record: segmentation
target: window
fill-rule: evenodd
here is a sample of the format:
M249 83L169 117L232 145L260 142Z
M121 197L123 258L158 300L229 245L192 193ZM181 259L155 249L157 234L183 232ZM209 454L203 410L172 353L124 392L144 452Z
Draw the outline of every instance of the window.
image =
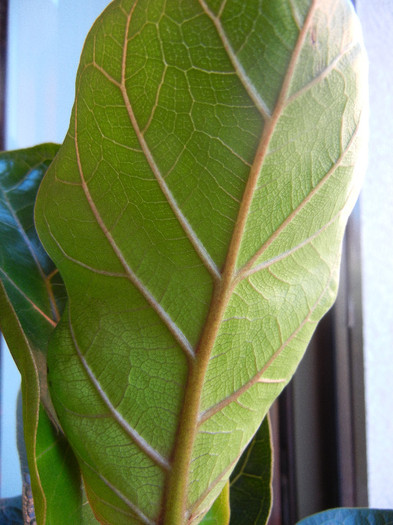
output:
M7 2L8 13L6 126L4 140L4 149L14 149L31 146L43 142L62 142L67 131L74 95L74 85L77 66L85 37L94 20L107 5L108 0L10 0L0 2L0 17L4 38L7 18ZM15 425L16 395L19 388L19 374L3 342L2 355L1 386L2 397L1 470L0 497L10 497L21 493L21 485L18 458L16 450ZM1 74L4 74L4 61L0 66Z

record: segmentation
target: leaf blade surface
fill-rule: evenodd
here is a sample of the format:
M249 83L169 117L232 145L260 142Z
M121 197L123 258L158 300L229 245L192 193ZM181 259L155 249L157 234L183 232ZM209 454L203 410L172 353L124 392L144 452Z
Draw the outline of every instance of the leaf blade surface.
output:
M334 525L338 524L351 525L358 525L365 523L372 525L390 525L393 521L393 511L388 509L348 508L338 508L325 511L308 517L303 519L298 522L299 525Z
M319 318L330 307L335 295L341 242L345 221L358 192L358 178L352 179L353 164L362 140L360 121L364 99L363 52L349 3L303 2L257 2L245 10L241 2L136 2L115 0L95 24L86 42L77 79L75 104L68 135L40 190L35 214L41 238L62 273L71 302L51 341L49 364L53 399L61 422L81 464L90 502L101 519L116 523L198 523L223 488L231 472L271 404L292 375Z
M272 444L270 434L270 419L266 417L255 435L244 452L231 475L230 482L231 508L231 518L230 525L263 525L268 522L272 503L272 486L273 464Z
M44 144L37 147L0 154L0 241L1 245L0 264L0 325L10 350L21 374L22 382L23 424L18 422L23 428L27 456L25 460L24 445L20 444L20 456L24 483L31 484L34 498L34 510L38 523L55 524L69 523L69 518L72 514L79 523L89 523L80 520L82 500L79 469L71 449L62 435L54 425L58 425L48 392L46 372L46 356L49 337L57 323L65 301L65 290L57 271L38 240L33 218L33 208L39 183L58 150L58 145ZM30 490L25 486L23 490L30 494Z

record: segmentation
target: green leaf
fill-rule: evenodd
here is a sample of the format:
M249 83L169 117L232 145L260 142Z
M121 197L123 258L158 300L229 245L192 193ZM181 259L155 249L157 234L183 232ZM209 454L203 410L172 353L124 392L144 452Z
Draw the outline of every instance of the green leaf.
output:
M229 488L229 482L227 482L222 491L218 497L215 501L210 509L201 522L202 525L229 525L230 515Z
M393 511L389 510L360 508L339 508L337 509L333 509L316 514L299 521L297 525L365 525L393 525Z
M85 43L76 82L76 99L67 136L39 191L35 218L42 242L62 274L70 300L50 343L48 358L51 393L59 419L80 464L89 500L101 522L117 524L198 524L222 490L236 464L273 402L292 376L317 323L331 305L336 294L341 245L345 223L359 192L364 152L366 62L355 16L349 0L262 1L219 0L114 0L96 22Z
M0 276L8 298L18 313L18 318L28 339L35 348L42 352L46 349L48 338L60 316L65 296L64 287L52 262L47 255L38 239L33 220L33 209L38 188L43 176L58 150L59 146L52 144L45 144L31 149L0 153L0 237L2 249L0 256Z
M46 374L46 352L49 338L64 306L65 290L57 271L38 240L33 219L33 209L37 191L43 176L58 150L58 145L48 144L33 148L0 154L0 326L21 375L23 400L23 422L26 450L38 524L43 523L60 525L70 523L66 515L53 518L51 514L58 513L58 508L67 508L69 513L81 513L82 497L80 482L72 484L80 475L73 453L62 435L53 426L46 412L40 406L40 400L54 422L56 418L48 393ZM27 474L24 458L21 458L23 472ZM28 482L28 476L23 480Z
M63 435L54 429L45 411L40 407L40 413L37 440L37 465L43 490L46 500L46 509L45 520L41 522L50 525L67 525L71 524L84 525L93 525L97 523L90 507L87 503L84 492L81 488L81 481L79 468L74 455Z
M52 144L46 144L32 149L0 153L0 240L2 248L0 255L0 278L3 288L1 300L3 309L17 311L17 326L11 327L12 321L2 323L3 332L17 365L20 359L21 345L28 344L29 350L23 351L23 360L30 352L38 373L41 391L41 398L47 409L51 412L51 403L47 393L46 376L46 354L49 337L57 323L64 305L65 295L64 286L55 267L45 252L39 240L34 226L33 211L37 191L43 176L58 150L59 146ZM15 315L10 311L9 316Z
M230 525L264 525L267 521L270 513L272 501L272 486L273 462L272 445L270 437L270 422L268 417L266 417L237 464L230 478L230 495L231 517Z

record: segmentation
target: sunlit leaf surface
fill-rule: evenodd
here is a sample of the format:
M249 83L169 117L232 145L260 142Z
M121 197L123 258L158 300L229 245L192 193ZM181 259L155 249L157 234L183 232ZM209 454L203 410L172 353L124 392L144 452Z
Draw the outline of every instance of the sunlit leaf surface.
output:
M349 1L303 0L252 1L234 0L115 0L97 21L86 41L77 78L75 103L68 134L41 187L35 211L39 235L65 281L70 303L51 340L48 358L52 397L59 418L82 469L88 498L101 522L119 525L198 523L221 492L236 463L258 428L270 405L290 379L320 317L329 309L335 297L343 229L359 189L358 155L364 151L365 60L357 23Z
M213 504L208 512L203 518L201 522L202 525L229 525L230 515L231 513L229 496L230 498L230 491L229 482L227 482L220 494Z

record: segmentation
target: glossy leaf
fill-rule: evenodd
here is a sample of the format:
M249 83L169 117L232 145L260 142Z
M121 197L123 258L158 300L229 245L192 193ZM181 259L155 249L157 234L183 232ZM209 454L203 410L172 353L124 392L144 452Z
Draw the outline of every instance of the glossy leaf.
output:
M333 509L316 514L299 521L298 525L393 525L393 511L384 509L339 508L337 509Z
M58 150L58 145L48 144L33 148L0 154L0 326L22 377L23 409L23 423L30 478L34 496L35 510L38 523L54 524L59 525L69 523L68 518L57 515L59 508L67 508L69 513L81 514L82 498L79 469L69 446L59 432L53 426L47 414L40 406L40 399L53 421L55 417L47 390L46 377L46 356L48 341L63 308L65 297L65 290L57 271L38 240L33 221L33 209L37 191L43 176ZM29 475L23 457L21 457L24 482L29 483Z
M33 216L33 209L38 188L43 176L58 150L59 146L52 144L45 144L32 149L0 153L0 238L1 242L0 265L0 276L8 298L18 313L18 318L29 341L38 351L45 352L49 336L58 320L64 303L65 291L56 269L42 247L35 230Z
M114 0L96 22L85 43L76 83L76 97L68 135L40 188L36 208L36 222L42 242L59 269L67 287L69 305L50 342L48 359L52 398L61 424L78 458L90 502L98 519L107 524L199 523L226 484L232 470L275 399L292 376L317 323L335 298L343 230L359 189L358 155L364 152L365 61L357 22L349 1L316 0L256 2L205 0Z
M266 417L237 464L230 478L230 496L231 516L230 525L264 525L267 521L270 513L272 502L272 472L273 462L272 445L270 435L270 423L268 417Z

